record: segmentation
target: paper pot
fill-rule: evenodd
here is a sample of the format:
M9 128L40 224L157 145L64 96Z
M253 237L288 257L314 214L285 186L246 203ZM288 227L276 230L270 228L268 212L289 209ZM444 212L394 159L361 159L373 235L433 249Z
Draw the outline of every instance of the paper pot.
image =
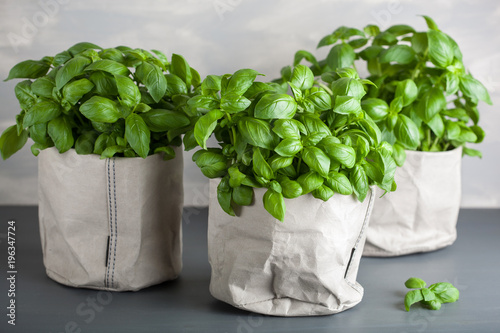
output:
M458 148L451 151L437 152L406 151L407 157L403 166L396 171L397 190L382 197L378 198L383 193L378 193L375 203L367 235L367 240L363 255L370 256L396 256L414 253L431 251L451 245L455 241L457 236L456 227L460 205L461 193L461 171L462 149Z
M118 291L133 291L176 278L181 270L181 220L183 204L183 188L182 177L183 171L182 148L175 148L177 158L165 162L160 154L145 158L114 158L101 160L98 155L78 155L73 149L61 155L54 147L42 151L38 157L39 167L39 218L44 265L48 276L58 282L69 286Z
M363 288L356 280L357 273L365 239L365 233L373 203L372 189L362 204L352 196L335 195L326 203L309 194L292 200L285 199L287 209L284 223L275 219L263 208L262 199L265 189L255 189L254 205L242 208L239 217L230 217L219 207L216 190L219 180L211 180L210 185L209 219L208 226L208 251L212 272L209 292L216 298L239 308L268 315L283 316L308 316L333 314L349 309L361 301L363 294Z

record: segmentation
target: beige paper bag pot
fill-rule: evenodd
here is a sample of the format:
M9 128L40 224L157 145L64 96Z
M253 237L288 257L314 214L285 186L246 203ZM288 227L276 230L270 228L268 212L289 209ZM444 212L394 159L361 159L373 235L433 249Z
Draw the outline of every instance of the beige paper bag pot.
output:
M48 276L57 282L70 286L119 291L133 291L176 278L181 270L181 218L183 203L182 175L183 171L182 148L175 148L177 158L165 162L158 153L147 158L114 158L102 160L98 155L78 155L73 149L61 155L54 147L42 151L38 157L39 167L39 218L44 265Z
M363 294L363 288L356 280L357 273L365 239L365 232L374 200L373 187L364 202L360 203L354 196L335 195L327 203L308 195L291 200L285 199L287 209L284 223L273 218L263 207L262 200L265 189L256 189L254 205L242 208L239 217L231 217L221 209L217 200L217 190L218 180L210 180L210 193L208 235L208 253L212 271L210 286L210 292L214 297L238 308L268 315L283 316L306 316L334 314L349 309L361 301Z
M407 157L403 166L397 169L395 178L398 190L376 199L367 235L367 239L363 255L384 257L431 251L451 245L457 238L456 226L459 212L461 195L461 174L462 152L461 147L451 151L441 152L430 152L406 151Z

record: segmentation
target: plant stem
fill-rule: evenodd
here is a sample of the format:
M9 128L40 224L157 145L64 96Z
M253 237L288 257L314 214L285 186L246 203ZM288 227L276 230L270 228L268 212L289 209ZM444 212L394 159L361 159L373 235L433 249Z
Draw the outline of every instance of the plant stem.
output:
M333 95L333 93L331 89L326 85L320 82L318 82L318 85L322 88L327 91L328 94Z
M297 174L300 174L300 170L302 158L300 156L299 159L297 166Z

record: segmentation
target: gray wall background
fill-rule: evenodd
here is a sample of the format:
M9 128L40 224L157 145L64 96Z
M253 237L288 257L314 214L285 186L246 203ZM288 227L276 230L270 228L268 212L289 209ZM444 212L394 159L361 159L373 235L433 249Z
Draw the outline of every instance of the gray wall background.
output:
M484 83L492 96L494 106L481 105L481 124L488 135L480 147L484 155L483 160L467 157L463 159L463 207L500 207L500 129L500 55L500 2L496 0L361 0L357 1L337 0L306 1L292 0L186 0L182 1L124 0L119 1L101 0L0 0L0 78L5 79L10 68L20 61L55 54L80 41L89 41L105 47L124 45L148 49L157 48L166 53L181 53L202 75L231 73L240 68L253 68L273 78L279 75L280 68L291 63L296 50L303 49L313 51L320 38L342 25L361 28L370 22L385 28L393 24L406 23L420 30L426 29L424 20L416 15L425 14L434 18L442 30L451 35L461 47L466 65L473 75ZM23 150L6 161L0 161L0 204L37 204L37 159L30 154L29 143ZM185 205L207 206L207 181L191 160L192 153L185 153ZM0 82L0 132L12 124L19 108L13 91L16 81Z

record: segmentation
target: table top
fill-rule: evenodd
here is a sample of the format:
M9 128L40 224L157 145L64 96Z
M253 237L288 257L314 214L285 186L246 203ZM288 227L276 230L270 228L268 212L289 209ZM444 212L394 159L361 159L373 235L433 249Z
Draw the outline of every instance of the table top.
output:
M0 332L48 332L52 333L69 332L121 332L219 332L255 333L264 332L385 332L500 332L500 209L461 209L458 223L458 239L452 246L438 251L392 258L362 258L357 281L366 289L362 302L350 310L330 316L286 318L257 315L237 309L213 298L209 292L210 268L207 257L207 208L185 208L183 226L184 239L183 270L179 279L134 292L101 292L96 290L72 288L58 284L47 277L43 266L38 225L37 207L21 206L0 206L0 265L3 277L7 276L7 232L9 220L16 220L16 326L9 325L6 308L10 299L8 295L9 285L6 278L0 279L0 303L3 310L0 319ZM407 290L404 285L406 279L413 276L422 278L429 284L437 282L451 282L461 291L458 303L444 304L440 311L430 311L415 305L409 313L404 311L403 299Z

